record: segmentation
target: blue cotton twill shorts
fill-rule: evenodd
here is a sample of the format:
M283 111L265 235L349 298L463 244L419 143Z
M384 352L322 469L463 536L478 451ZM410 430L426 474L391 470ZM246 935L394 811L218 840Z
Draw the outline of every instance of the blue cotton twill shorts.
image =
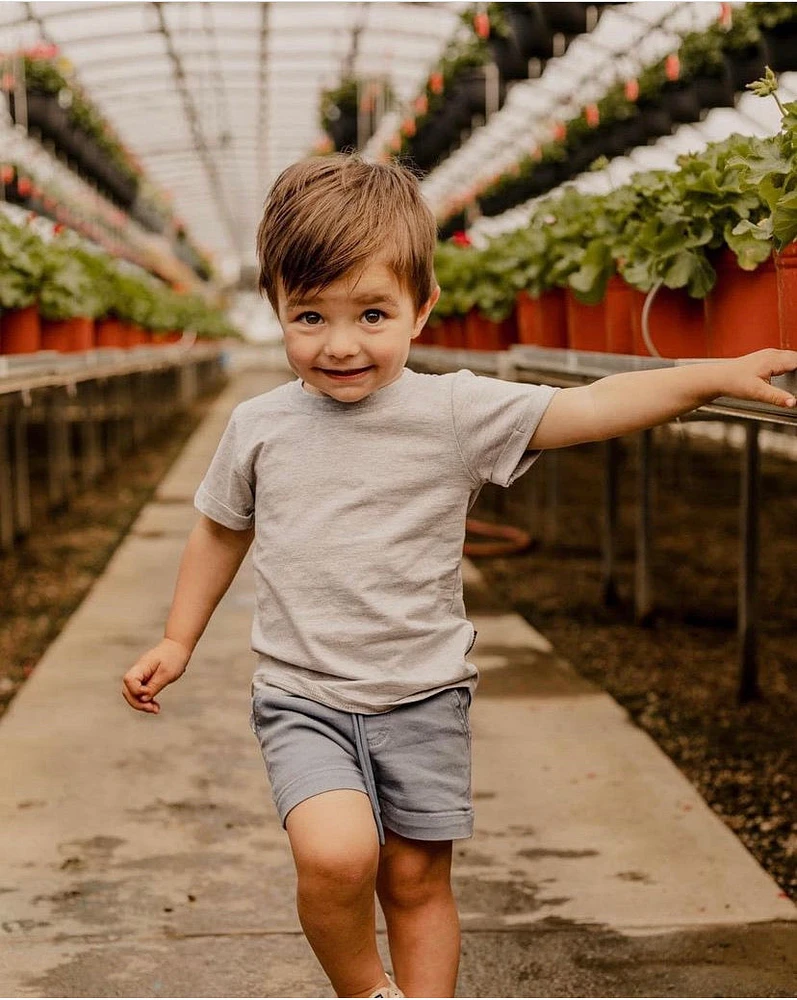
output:
M284 828L289 811L306 799L330 790L353 789L369 795L380 840L383 844L385 827L406 838L422 840L462 839L472 837L470 691L464 687L445 690L425 699L380 714L366 715L338 710L265 684L253 690L250 724L260 743L276 807Z

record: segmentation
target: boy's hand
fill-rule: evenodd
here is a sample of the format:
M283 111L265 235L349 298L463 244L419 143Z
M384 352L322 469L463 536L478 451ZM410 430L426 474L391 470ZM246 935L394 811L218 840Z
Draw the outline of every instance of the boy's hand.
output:
M165 686L179 678L184 672L191 654L189 650L180 643L172 639L164 638L161 642L142 656L124 675L122 693L129 705L138 710L157 714L160 710L160 704L153 699Z
M727 366L727 377L724 382L721 394L732 398L751 400L778 406L794 407L797 403L794 395L786 390L772 386L769 382L771 377L789 372L797 368L797 352L773 349L765 349L728 361Z

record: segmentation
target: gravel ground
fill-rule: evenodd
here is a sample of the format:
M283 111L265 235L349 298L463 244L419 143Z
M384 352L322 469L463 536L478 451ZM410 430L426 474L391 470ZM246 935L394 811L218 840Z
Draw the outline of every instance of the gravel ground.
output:
M524 554L474 560L488 581L584 675L608 690L642 728L651 735L790 897L797 900L797 849L795 721L797 714L797 608L791 598L797 586L797 464L781 458L762 456L761 556L759 582L761 621L759 648L761 698L738 705L738 646L735 631L739 545L738 517L739 453L728 447L658 430L654 506L654 595L657 613L647 628L634 624L632 615L636 453L631 440L624 440L620 522L619 607L607 609L602 602L600 539L601 533L603 445L591 445L559 452L559 506L557 538L537 541ZM543 495L551 456L544 456L537 466L508 490L486 487L472 514L533 530L548 523Z

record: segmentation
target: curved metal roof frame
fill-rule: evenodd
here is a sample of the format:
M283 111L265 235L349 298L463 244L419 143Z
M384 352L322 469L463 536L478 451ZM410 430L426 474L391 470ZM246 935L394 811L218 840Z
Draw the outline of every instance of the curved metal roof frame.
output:
M208 2L19 2L0 4L0 51L12 51L44 41L54 43L74 67L83 89L142 163L153 182L170 190L175 210L198 241L232 263L248 262L254 258L254 235L265 195L272 180L290 163L309 154L319 135L318 108L321 89L335 85L348 67L359 76L387 76L400 103L412 99L459 25L459 13L468 3L348 2Z

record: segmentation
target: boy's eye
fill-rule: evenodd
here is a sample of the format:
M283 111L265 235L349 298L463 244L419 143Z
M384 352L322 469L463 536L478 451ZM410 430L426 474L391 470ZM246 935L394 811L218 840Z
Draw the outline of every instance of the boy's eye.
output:
M318 325L314 322L309 322L308 317L316 317L320 319L320 314L313 312L306 312L299 315L296 319L297 322L303 320L308 321L310 325Z
M378 323L385 314L382 310L376 309L367 309L363 315L367 317L370 315L376 315ZM370 323L367 319L368 325L375 325L375 323Z

